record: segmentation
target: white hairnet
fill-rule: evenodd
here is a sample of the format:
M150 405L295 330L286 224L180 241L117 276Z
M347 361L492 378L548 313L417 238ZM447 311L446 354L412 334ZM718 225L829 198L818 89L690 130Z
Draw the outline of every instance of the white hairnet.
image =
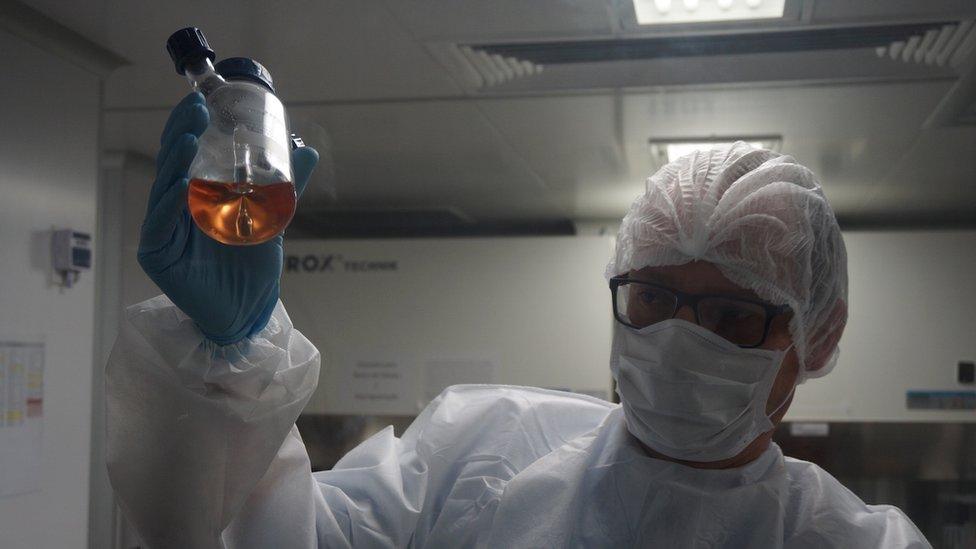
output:
M847 317L847 255L836 219L814 174L791 157L738 142L728 147L697 151L669 163L648 179L646 191L633 202L620 227L614 255L605 271L608 278L646 267L678 265L698 260L714 263L729 280L752 291L769 303L789 305L794 312L789 328L800 362L800 381L827 374L837 362L837 342Z

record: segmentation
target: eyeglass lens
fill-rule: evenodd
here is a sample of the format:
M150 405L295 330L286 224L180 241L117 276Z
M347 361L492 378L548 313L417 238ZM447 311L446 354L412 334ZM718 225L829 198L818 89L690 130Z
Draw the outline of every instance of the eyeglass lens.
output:
M762 341L766 327L766 311L762 306L756 303L723 297L703 297L697 301L697 322L703 327L738 345L758 345ZM663 288L638 282L625 282L618 287L616 293L616 308L618 316L628 324L636 328L642 328L674 317L677 312L678 299L675 294Z

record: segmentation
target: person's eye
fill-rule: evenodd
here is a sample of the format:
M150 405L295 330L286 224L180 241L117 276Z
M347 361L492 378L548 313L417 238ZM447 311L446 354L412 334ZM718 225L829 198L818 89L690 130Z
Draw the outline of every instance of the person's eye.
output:
M653 303L657 297L655 292L650 291L647 290L639 292L638 296L641 301L646 304Z

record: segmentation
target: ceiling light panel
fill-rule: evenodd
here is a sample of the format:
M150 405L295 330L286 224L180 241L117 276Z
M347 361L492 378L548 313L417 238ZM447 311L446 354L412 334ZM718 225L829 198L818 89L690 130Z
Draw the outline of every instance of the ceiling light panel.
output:
M748 137L739 137L687 139L651 139L649 143L651 155L656 164L662 165L698 150L706 150L731 146L735 141L742 141L755 148L759 148L779 151L782 137L778 136L762 136Z
M733 142L705 142L701 143L675 143L666 145L667 161L671 162L681 157L696 151L708 150L714 148L723 148L732 146ZM748 141L747 144L754 148L766 148L762 142L754 141Z
M784 18L785 0L633 0L637 22L641 25L657 25L697 23Z

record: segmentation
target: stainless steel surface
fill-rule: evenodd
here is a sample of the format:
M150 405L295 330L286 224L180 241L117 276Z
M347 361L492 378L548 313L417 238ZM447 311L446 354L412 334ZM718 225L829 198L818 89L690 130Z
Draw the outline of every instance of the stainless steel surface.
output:
M313 471L331 469L340 458L360 443L388 426L393 425L396 436L400 437L414 419L414 416L373 416L351 415L312 415L302 414L297 422L303 440L307 448Z
M895 478L925 481L976 481L976 423L829 423L829 435L825 437L791 437L789 424L781 424L774 437L786 455L816 463L838 478Z
M976 423L830 423L828 437L791 436L790 424L780 425L774 438L786 455L819 464L868 504L888 504L898 506L913 520L935 547L950 548L976 548Z
M829 472L868 504L890 504L901 508L925 534L936 548L976 548L976 423L828 423L826 436L797 436L791 433L791 424L783 424L778 428L774 438L786 455L815 463ZM309 452L313 470L330 469L340 457L370 436L391 424L399 437L413 420L412 416L345 416L303 415L297 422ZM823 433L822 425L808 431Z

